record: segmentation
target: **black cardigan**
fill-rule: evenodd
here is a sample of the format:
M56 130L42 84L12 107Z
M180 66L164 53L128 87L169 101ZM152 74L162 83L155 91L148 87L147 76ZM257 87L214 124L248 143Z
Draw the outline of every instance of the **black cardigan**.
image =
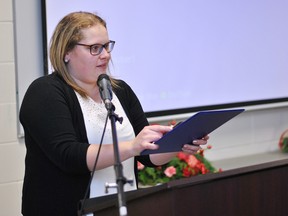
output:
M70 216L77 215L77 207L79 200L83 199L89 181L90 175L86 161L86 153L89 146L82 111L74 90L69 86L55 73L39 78L30 85L24 97L20 110L20 121L23 126L25 134L25 143L27 151L25 161L25 171L22 200L22 214L25 216L31 215L52 216ZM136 136L148 123L142 108L136 96L130 87L123 81L119 80L119 84L120 88L113 89L120 101L132 125ZM153 166L148 156L141 156L136 159L148 166ZM137 178L137 168L135 159L135 173Z

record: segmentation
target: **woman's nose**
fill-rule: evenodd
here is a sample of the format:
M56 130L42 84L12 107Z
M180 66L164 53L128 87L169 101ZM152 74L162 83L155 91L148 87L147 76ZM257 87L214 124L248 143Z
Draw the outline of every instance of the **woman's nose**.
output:
M99 55L100 58L109 58L110 56L110 52L109 54L105 48L104 48L100 54Z

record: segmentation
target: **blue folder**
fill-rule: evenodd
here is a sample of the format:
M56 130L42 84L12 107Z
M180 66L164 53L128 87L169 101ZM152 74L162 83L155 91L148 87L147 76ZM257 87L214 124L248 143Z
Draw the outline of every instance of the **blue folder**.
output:
M206 111L202 111L197 113L183 122L179 124L171 131L165 134L162 138L155 142L160 147L156 150L145 150L141 152L141 155L172 152L177 152L181 151L184 144L192 143L192 141L196 139L200 139L209 134L216 129L225 123L230 120L244 111L244 109L234 109L230 110L224 110Z

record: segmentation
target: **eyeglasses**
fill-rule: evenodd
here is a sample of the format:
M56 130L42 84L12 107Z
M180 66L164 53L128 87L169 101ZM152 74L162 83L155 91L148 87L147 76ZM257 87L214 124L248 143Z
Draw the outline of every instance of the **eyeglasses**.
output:
M86 46L84 47L89 47L91 55L95 56L101 54L101 53L105 47L105 50L109 53L113 50L115 42L115 41L110 40L110 41L104 44L105 45L100 44L96 44L90 45L78 43L75 45Z

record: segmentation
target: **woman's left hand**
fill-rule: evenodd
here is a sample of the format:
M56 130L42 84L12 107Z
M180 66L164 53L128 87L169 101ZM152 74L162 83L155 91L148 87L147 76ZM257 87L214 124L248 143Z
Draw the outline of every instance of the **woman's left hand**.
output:
M189 154L195 154L201 149L202 149L201 145L206 145L209 138L209 136L207 135L201 139L197 140L193 140L193 143L191 144L186 144L182 147L182 151Z

